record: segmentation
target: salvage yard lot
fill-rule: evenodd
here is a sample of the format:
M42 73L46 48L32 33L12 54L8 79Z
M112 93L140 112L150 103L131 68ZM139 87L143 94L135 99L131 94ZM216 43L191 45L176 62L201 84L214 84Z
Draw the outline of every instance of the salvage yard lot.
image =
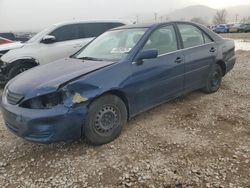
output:
M237 52L237 63L233 71L224 78L221 89L216 94L208 95L198 91L177 99L146 112L129 121L121 136L112 143L98 147L88 146L83 140L60 143L49 145L40 145L27 142L15 136L6 129L2 118L0 118L0 187L53 187L57 186L64 187L68 186L77 187L115 187L119 186L150 187L238 187L250 187L250 56L250 51L241 51ZM250 39L249 34L234 34L225 36L228 37Z

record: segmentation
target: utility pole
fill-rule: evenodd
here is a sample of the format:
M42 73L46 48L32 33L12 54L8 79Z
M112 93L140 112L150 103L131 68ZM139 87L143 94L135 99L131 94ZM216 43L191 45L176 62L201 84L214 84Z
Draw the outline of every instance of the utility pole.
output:
M236 23L238 23L238 14L236 14Z
M163 22L163 16L160 16L160 21Z
M136 22L138 25L139 21L139 17L140 16L136 15Z
M155 21L156 23L157 21L158 13L154 13Z

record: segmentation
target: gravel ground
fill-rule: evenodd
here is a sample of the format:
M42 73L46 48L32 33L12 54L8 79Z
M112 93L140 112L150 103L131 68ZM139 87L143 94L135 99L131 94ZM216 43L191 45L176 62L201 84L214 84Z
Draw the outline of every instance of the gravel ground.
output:
M40 145L27 142L11 134L5 127L0 116L0 187L131 187L199 187L250 187L250 63L250 51L237 51L238 60L234 70L225 77L221 88L217 93L210 95L197 91L144 113L129 121L121 136L111 144L95 147L86 145L83 140L60 143L49 145Z

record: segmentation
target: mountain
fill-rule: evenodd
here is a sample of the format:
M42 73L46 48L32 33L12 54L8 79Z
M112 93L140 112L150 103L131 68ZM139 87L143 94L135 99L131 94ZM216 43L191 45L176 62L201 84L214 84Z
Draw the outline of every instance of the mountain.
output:
M207 24L211 24L214 16L218 10L216 9L211 8L207 6L199 5L193 5L195 6L190 6L180 9L176 10L171 13L167 15L167 18L171 20L186 20L188 21L194 18L200 18ZM236 22L236 16L238 22L244 18L246 17L250 17L250 5L241 5L239 6L229 7L225 8L227 11L227 17L228 23Z
M212 22L214 16L217 10L206 6L200 5L196 5L192 6L189 6L182 9L179 9L167 15L167 17L171 20L190 20L194 18L198 18L198 17L203 19L203 20L208 22L208 23Z

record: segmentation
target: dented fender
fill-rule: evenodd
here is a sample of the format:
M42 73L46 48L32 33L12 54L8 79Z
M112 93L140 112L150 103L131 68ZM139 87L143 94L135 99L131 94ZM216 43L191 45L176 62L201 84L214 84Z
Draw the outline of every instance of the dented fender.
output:
M66 96L64 103L64 105L70 108L76 105L90 102L90 101L101 93L101 88L100 88L97 86L91 85L86 83L82 83L77 82L73 83L70 83L64 87L62 89Z

